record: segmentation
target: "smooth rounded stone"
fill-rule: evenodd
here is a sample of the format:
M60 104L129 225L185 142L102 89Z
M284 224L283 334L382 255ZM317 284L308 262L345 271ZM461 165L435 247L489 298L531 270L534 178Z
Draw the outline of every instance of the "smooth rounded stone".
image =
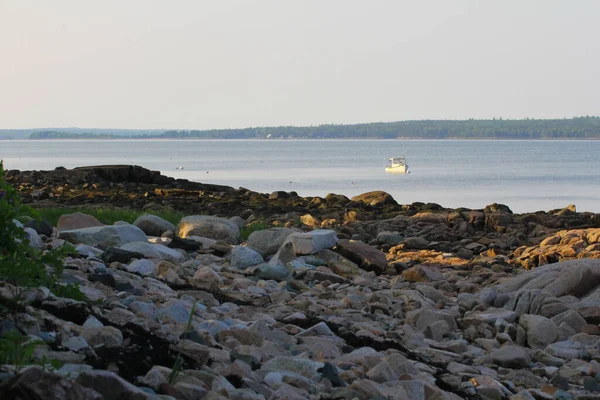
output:
M530 357L524 349L518 346L514 345L506 345L495 351L491 354L492 361L497 365L507 368L523 368L529 365L531 361Z
M252 232L249 236L247 242L248 247L256 251L264 257L275 254L285 241L287 237L297 231L287 228L269 228L269 229Z
M185 256L176 250L160 244L153 244L146 241L142 242L132 242L121 246L121 249L129 251L143 254L145 258L165 260L178 264L185 261Z
M160 265L160 260L154 259L147 259L143 259L135 260L130 264L125 266L125 269L129 272L138 274L144 276L150 276L154 277L157 275L158 267L159 263Z
M231 267L237 268L244 269L248 267L264 263L263 257L256 251L248 247L244 246L235 246L230 252L228 256L229 262Z
M144 391L121 378L115 372L100 370L92 370L90 371L83 371L78 377L76 382L85 387L92 389L101 394L104 400L117 400L121 399L138 400L147 400L148 396Z
M543 351L555 357L561 358L566 360L577 359L583 358L586 354L584 346L581 343L572 341L561 341L548 345Z
M554 343L558 337L558 330L556 324L551 320L539 315L523 314L519 319L519 325L524 328L527 334L527 343L530 348L535 349L543 349L549 344Z
M81 243L100 248L119 247L127 243L133 242L144 241L148 240L147 236L138 228L132 225L127 224L123 225L101 226L72 230L60 231L59 238L74 244Z
M368 271L373 271L379 274L384 273L388 266L386 255L382 251L363 242L357 241L350 241L346 239L338 240L337 250L340 254L356 264L361 268Z
M197 236L204 237L216 240L220 240L233 245L239 243L240 233L240 227L233 221L213 216L197 215L183 217L176 228L176 236L183 238L190 236Z
M410 311L406 317L406 323L414 327L423 333L427 327L437 321L441 320L446 322L450 331L454 331L458 329L456 322L455 316L446 311L432 309L420 308L421 309Z
M300 358L284 356L279 357L276 357L268 361L262 365L261 370L270 371L287 371L299 374L307 378L311 379L318 375L317 369L322 368L324 363Z
M292 273L291 268L285 265L280 265L264 263L253 268L253 272L254 276L267 280L283 281L289 279Z
M87 342L91 346L95 348L98 347L112 348L121 347L123 344L123 336L120 330L114 327L110 326L102 326L104 327L93 328L89 328L84 330L81 335Z
M63 365L58 369L53 372L56 374L74 380L84 371L89 371L95 369L91 365L83 364L73 364L67 363Z
M67 230L71 230L87 228L91 227L106 226L103 224L94 217L80 212L76 212L71 214L64 214L59 217L57 224L57 229L59 232Z
M153 236L161 236L164 232L169 231L175 231L175 225L158 216L151 214L146 214L139 217L135 220L133 224L142 230L146 235Z
M211 291L218 290L219 285L223 284L223 278L215 271L210 267L206 266L197 270L193 277L189 280L193 287Z
M24 228L24 230L29 241L29 245L32 247L36 248L41 249L44 245L43 241L38 233L32 228Z

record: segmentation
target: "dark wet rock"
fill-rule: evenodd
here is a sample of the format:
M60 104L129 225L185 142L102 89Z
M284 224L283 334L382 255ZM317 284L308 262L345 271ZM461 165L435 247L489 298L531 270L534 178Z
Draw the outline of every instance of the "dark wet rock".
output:
M53 227L51 224L44 220L39 221L37 220L32 220L32 221L25 222L24 227L34 229L38 234L47 236L48 237L52 236L53 231Z
M134 259L139 259L144 258L144 255L138 252L130 251L123 249L115 247L108 247L102 255L102 259L105 263L109 264L115 262L119 262L124 264L129 263L130 260Z
M32 367L5 382L0 385L0 399L31 400L102 400L106 398L100 393L83 385L63 377L43 371L41 367Z
M386 271L388 264L385 254L379 250L365 243L358 241L338 240L337 251L346 258L355 263L361 268L368 271L373 271L380 274Z
M171 241L168 243L167 247L174 249L181 249L190 252L196 251L202 247L202 243L200 243L190 239L186 239L177 237L173 237Z
M136 226L142 230L146 235L153 236L161 236L164 232L169 231L175 231L175 226L171 223L158 216L150 214L146 214L137 218L132 224Z

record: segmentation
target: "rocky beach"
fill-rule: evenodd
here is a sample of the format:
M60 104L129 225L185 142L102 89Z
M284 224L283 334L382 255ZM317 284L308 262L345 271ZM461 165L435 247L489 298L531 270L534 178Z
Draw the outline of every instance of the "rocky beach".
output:
M25 225L31 245L47 251L70 243L74 249L64 260L63 284L79 284L83 300L61 297L44 287L28 289L18 328L31 339L43 342L31 352L36 365L18 370L7 364L0 375L0 399L463 399L600 399L600 214L578 211L573 204L560 209L516 215L504 204L491 204L482 209L448 209L434 203L401 204L385 192L371 192L350 198L332 193L319 197L301 197L295 192L258 193L248 189L198 183L168 177L138 166L97 166L47 171L7 171L6 178L25 204L35 207L106 207L143 210L146 214L131 224L123 222L107 225L84 213L65 214L55 226L35 222ZM186 214L176 225L153 214L166 208ZM0 283L0 299L10 299L14 292L8 283ZM17 327L8 317L0 321L0 334ZM243 238L241 232L259 222L264 227ZM39 367L42 360L57 360L57 368Z

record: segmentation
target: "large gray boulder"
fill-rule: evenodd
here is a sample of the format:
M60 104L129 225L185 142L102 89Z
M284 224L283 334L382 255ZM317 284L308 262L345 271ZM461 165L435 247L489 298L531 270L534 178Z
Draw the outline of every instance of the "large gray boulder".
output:
M131 242L144 242L148 240L146 234L136 226L128 224L119 224L121 225L102 226L92 227L80 229L68 230L60 232L59 237L73 244L77 244L81 243L95 247L105 249L111 247L118 247Z
M151 214L146 214L139 217L134 221L133 225L137 226L145 233L150 236L161 236L164 232L169 231L175 231L175 225L164 219L155 215Z
M504 306L515 311L520 315L527 314L541 315L551 318L568 310L572 309L579 313L588 323L596 324L600 322L600 259L576 259L545 265L506 280L493 289L498 293L507 293L510 297L510 301ZM578 299L564 304L561 298L572 295Z
M287 237L297 231L287 228L269 228L269 229L252 232L249 236L247 242L248 247L258 252L264 257L275 254L283 244Z
M302 233L294 233L287 238L293 245L295 253L299 255L314 254L322 250L331 248L336 245L338 240L336 232L333 230L313 230L313 231Z
M519 321L519 325L525 329L528 346L533 349L542 349L554 342L558 339L558 329L555 323L551 320L542 316L538 315L525 314L520 317Z
M229 220L213 216L195 215L182 218L176 229L176 234L178 237L185 238L189 236L195 236L206 237L211 239L220 240L230 244L238 244L240 239L240 229L238 224L234 221Z
M156 244L145 242L131 242L119 247L123 250L143 254L145 258L165 260L178 264L185 261L185 257L183 254L176 250L160 244Z

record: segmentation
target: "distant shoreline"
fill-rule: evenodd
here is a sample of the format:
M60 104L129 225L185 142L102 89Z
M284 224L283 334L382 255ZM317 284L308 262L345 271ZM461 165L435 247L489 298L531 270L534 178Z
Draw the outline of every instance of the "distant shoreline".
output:
M394 141L412 141L416 140L439 141L593 141L600 140L600 137L594 138L490 138L480 137L458 138L421 138L417 137L413 138L336 138L278 138L274 139L252 138L167 138L153 137L149 138L131 137L98 138L90 137L54 138L4 138L0 137L0 141L268 141L272 142L281 141L369 141L377 140Z

